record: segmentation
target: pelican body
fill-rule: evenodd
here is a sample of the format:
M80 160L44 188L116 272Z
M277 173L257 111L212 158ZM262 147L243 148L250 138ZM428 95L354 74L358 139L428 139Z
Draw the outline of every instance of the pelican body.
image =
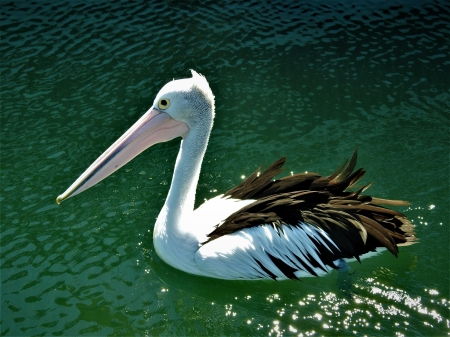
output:
M315 173L296 174L276 180L275 178L282 170L285 158L279 160L260 173L260 168L236 187L206 202L194 211L195 195L203 158L206 150L215 114L214 96L205 77L192 70L192 77L169 82L158 93L151 108L127 131L114 143L57 199L58 203L87 189L111 174L146 149L157 143L168 141L177 137L182 137L180 150L177 157L171 185L167 197L154 226L153 239L156 252L169 265L189 273L223 279L295 279L306 276L320 276L334 269L346 269L345 259L359 259L370 253L386 248L394 255L398 255L398 246L410 244L416 240L413 230L414 226L399 212L380 206L384 204L398 206L407 202L374 198L361 194L368 186L356 191L349 190L366 172L362 169L354 170L357 156L356 149L351 159L329 176L323 177Z

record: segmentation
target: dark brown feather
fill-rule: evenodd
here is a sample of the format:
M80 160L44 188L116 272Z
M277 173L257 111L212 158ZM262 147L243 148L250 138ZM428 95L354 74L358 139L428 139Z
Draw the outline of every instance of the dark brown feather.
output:
M206 244L222 236L250 227L271 225L281 232L286 226L295 227L307 223L325 231L339 248L332 251L318 246L323 262L335 268L332 261L341 258L357 257L378 247L386 247L393 255L398 256L398 245L410 244L417 240L414 234L414 227L404 215L396 211L377 205L382 204L393 206L409 205L404 201L381 199L362 194L371 184L365 186L354 192L348 190L364 176L365 172L362 168L355 170L357 154L356 148L351 158L329 176L323 177L316 173L297 174L274 180L274 177L280 173L285 162L285 158L281 158L260 174L261 167L236 187L226 192L223 196L239 199L256 199L252 203L232 214L209 235ZM270 257L291 275L292 271L274 257Z

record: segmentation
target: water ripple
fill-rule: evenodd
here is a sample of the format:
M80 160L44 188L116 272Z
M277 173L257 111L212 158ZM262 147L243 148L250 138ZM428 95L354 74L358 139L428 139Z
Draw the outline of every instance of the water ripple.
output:
M435 247L448 247L447 190L441 180L448 176L448 161L450 93L448 89L450 17L446 1L417 2L403 1L303 3L294 2L170 1L156 3L99 1L83 3L60 0L47 3L2 2L0 38L1 173L0 178L2 335L144 335L299 335L359 334L442 335L448 332L448 250L434 255ZM300 172L313 169L326 174L358 145L362 162L376 183L370 189L384 197L411 199L414 206L404 210L416 225L421 244L402 250L399 261L383 255L354 268L355 274L284 283L246 283L204 279L173 270L158 258L151 243L153 223L166 195L178 146L177 142L164 143L141 156L107 180L64 205L54 205L55 197L149 107L159 87L173 78L185 77L191 67L206 75L216 96L218 113L198 188L198 203L230 187L261 164L289 155L287 171Z

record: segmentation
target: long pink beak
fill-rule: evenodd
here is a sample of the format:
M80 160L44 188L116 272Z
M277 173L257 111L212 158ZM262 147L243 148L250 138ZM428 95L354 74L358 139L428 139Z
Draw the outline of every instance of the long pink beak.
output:
M63 194L59 195L56 200L58 204L62 201L85 190L99 182L117 170L146 149L157 143L169 141L179 136L184 137L189 131L189 127L183 122L177 121L171 118L169 114L155 109L151 109L146 113L96 160L89 167Z

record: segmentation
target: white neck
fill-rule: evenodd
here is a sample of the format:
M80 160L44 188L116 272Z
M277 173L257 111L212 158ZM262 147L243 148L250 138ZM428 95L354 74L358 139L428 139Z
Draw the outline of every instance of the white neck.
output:
M194 208L196 188L198 183L203 157L205 153L212 124L212 120L210 125L204 126L200 128L192 129L181 143L180 150L177 157L172 182L166 201L158 217L154 230L153 239L155 248L159 256L167 263L177 268L191 273L197 270L194 259L194 255L199 243L197 238L189 230L189 226L196 226L190 221Z

